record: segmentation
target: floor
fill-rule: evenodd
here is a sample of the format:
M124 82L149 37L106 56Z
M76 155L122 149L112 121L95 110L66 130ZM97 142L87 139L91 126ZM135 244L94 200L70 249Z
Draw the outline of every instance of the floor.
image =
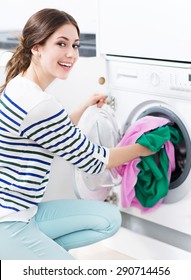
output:
M135 258L133 258L127 254L122 252L118 249L118 245L117 243L122 241L124 229L122 227L117 234L113 237L110 238L105 241L98 242L98 243L87 246L81 248L75 249L70 250L70 252L76 259L81 260L131 260ZM112 244L115 243L116 247L112 248L108 242Z
M76 259L81 260L191 260L191 253L170 245L166 243L153 239L149 237L138 234L129 230L125 228L121 227L119 231L112 237L105 240L92 245L81 248L70 250L70 252Z
M133 258L108 247L104 246L102 243L99 243L95 244L78 249L74 249L69 252L77 259L80 260L124 260L133 259Z
M70 250L70 252L76 259L81 260L124 260L133 259L133 258L124 253L121 252L114 248L112 248L106 243L105 245L105 241L101 241L101 242L87 246L81 248L75 249ZM123 231L122 227L117 234L114 236L119 240L121 240L121 234ZM114 239L113 241L113 237L109 238L108 241L112 243L114 242L116 243Z

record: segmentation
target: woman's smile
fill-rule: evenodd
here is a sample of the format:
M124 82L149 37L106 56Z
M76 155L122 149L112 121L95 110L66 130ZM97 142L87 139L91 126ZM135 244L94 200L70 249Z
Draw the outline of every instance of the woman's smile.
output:
M59 65L66 71L70 71L72 68L73 64L72 63L64 62L58 62Z

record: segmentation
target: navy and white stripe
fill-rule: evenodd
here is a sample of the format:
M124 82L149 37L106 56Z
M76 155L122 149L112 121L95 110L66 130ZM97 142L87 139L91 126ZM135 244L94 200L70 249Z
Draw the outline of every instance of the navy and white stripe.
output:
M99 173L103 171L108 160L108 155L107 148L98 146L88 140L84 134L72 123L64 109L59 102L58 102L51 96L42 91L29 81L23 80L22 77L16 77L10 84L11 86L2 94L0 105L0 140L0 210L3 209L3 215L21 211L37 205L42 200L49 178L51 163L54 155L58 155L84 171L93 174ZM22 87L23 81L27 86ZM0 220L1 218L1 210L0 211Z

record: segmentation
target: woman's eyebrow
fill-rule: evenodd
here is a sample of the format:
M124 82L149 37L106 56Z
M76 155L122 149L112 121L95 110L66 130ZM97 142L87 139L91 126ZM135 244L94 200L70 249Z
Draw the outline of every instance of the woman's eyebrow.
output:
M60 36L55 39L60 39L61 38L66 40L69 41L69 38L68 38L64 36ZM78 39L74 40L74 42L75 42L79 41L79 37Z

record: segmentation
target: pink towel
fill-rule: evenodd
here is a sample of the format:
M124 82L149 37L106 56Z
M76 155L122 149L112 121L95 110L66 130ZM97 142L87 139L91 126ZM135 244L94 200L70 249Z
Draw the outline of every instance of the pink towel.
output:
M134 187L136 184L138 175L140 170L137 168L137 164L142 160L139 158L137 158L120 166L116 168L117 171L122 178L121 189L121 202L123 207L126 208L130 206L134 206L142 210L142 212L146 212L151 211L155 209L162 203L163 199L162 199L154 206L150 208L143 207L135 196L135 192ZM170 120L166 119L166 118L150 116L146 116L138 120L132 125L128 129L123 137L117 146L122 146L129 145L135 143L138 138L144 133L160 127L170 123ZM170 183L171 174L175 169L175 163L174 148L173 144L169 141L167 141L164 146L169 160L168 178Z

